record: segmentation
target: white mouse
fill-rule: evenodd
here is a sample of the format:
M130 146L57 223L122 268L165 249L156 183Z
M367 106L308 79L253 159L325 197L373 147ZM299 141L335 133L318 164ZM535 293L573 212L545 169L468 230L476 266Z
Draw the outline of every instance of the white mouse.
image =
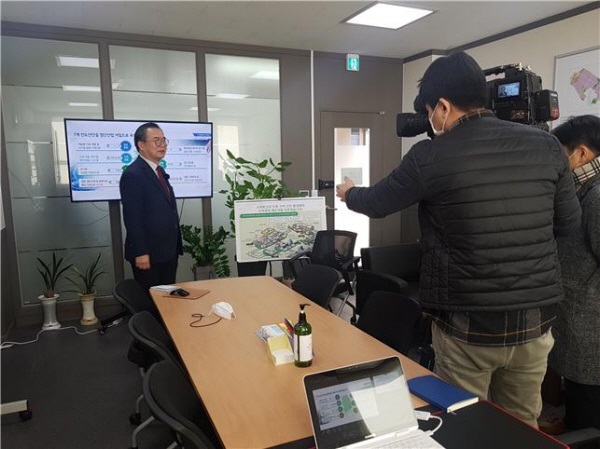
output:
M213 304L211 312L223 318L227 319L231 319L235 317L235 313L232 306L227 302L220 302Z

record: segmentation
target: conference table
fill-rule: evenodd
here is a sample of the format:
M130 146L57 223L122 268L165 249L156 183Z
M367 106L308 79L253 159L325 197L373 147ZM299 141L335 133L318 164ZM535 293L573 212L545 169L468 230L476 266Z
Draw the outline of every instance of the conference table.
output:
M275 279L267 276L257 276L207 280L176 284L191 292L190 298L194 298L201 289L210 291L198 299L173 298L163 292L152 290L152 295L167 329L172 338L194 386L206 409L222 443L225 448L267 448L310 438L312 432L302 379L305 374L396 355L400 357L407 378L430 374L428 370L302 296ZM314 358L311 367L299 368L292 363L275 366L270 358L267 344L255 334L262 325L281 323L285 317L296 322L300 303L311 304L306 309L307 320L312 325ZM210 313L212 304L225 300L233 306L236 317L228 321ZM413 396L414 408L426 405L423 401Z

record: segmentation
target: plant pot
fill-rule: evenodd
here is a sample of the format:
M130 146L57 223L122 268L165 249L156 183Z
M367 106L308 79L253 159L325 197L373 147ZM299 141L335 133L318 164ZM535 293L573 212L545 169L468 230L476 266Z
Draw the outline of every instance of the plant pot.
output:
M194 265L192 268L193 276L195 281L200 280L214 279L217 277L213 266L209 265L210 266L200 266Z
M92 293L90 294L78 294L82 305L83 313L79 324L86 325L93 325L98 323L98 319L95 315L94 308L94 301L97 293Z
M47 298L42 295L37 298L41 301L43 310L44 322L43 320L42 330L49 330L61 328L61 324L57 321L56 308L56 302L59 296L60 295L56 294L51 298Z

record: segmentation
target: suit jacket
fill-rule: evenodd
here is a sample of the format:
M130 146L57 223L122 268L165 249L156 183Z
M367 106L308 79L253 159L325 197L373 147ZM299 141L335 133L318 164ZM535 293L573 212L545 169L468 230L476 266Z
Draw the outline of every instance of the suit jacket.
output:
M156 174L145 160L139 157L123 172L120 181L120 190L124 221L127 233L125 244L125 259L132 262L139 256L149 254L151 264L171 261L182 253L182 242L178 214L173 190L167 179L170 195L166 193Z

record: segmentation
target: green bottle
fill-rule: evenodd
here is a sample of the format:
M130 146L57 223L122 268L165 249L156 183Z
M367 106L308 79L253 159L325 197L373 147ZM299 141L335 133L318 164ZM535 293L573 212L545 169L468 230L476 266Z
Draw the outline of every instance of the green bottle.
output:
M294 362L297 367L307 367L311 365L313 356L312 345L312 326L307 322L304 307L310 304L300 304L300 312L298 320L294 327Z

